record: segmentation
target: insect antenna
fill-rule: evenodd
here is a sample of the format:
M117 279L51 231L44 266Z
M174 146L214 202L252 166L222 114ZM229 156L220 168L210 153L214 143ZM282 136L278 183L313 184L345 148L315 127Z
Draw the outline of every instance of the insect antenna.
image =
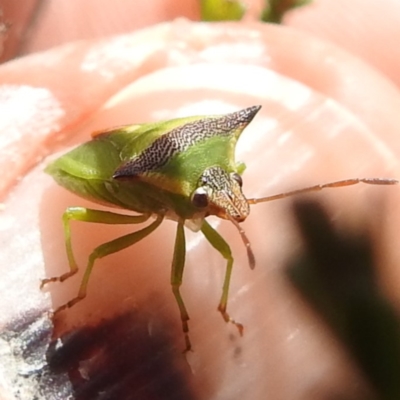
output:
M327 188L334 188L353 185L361 183L376 185L394 185L399 183L399 181L395 179L383 178L356 178L352 179L349 179L332 182L324 184L319 184L304 188L294 190L270 196L258 198L248 199L248 204L254 204L276 200L281 199L295 195L307 193L316 191L320 191Z
M228 219L232 222L239 232L243 242L246 248L250 268L253 269L255 268L255 257L253 251L251 247L251 244L244 230L234 218L232 218L228 213L227 215Z

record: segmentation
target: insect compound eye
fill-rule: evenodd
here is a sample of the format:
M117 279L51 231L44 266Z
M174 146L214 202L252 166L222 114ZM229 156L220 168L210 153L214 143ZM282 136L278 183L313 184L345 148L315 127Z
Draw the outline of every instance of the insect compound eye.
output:
M243 182L242 177L238 174L236 173L232 173L231 176L231 178L235 180L239 185L241 188L243 184Z
M206 189L202 187L199 187L193 192L191 200L192 204L197 208L205 208L208 206L209 202L208 193Z

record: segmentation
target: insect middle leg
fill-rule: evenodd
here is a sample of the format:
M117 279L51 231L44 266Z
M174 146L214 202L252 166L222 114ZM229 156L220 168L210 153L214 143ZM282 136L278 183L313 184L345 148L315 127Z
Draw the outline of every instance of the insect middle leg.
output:
M189 316L180 293L180 287L182 283L182 279L185 262L186 250L186 244L184 232L184 227L182 222L178 222L172 265L171 274L171 280L172 290L177 303L179 308L182 324L182 329L184 333L185 341L185 346L184 353L191 350L191 344L189 336L189 329L188 324Z
M71 239L71 232L70 221L77 221L107 224L136 224L144 222L150 217L150 214L146 214L134 216L105 211L89 209L82 207L68 207L64 213L62 218L63 222L66 249L70 270L60 276L43 279L41 283L41 288L48 283L57 281L62 282L77 273L78 267L73 254Z
M243 333L243 325L237 322L231 318L227 311L227 307L229 291L230 281L232 272L233 264L233 259L232 255L231 250L228 244L216 230L212 228L210 224L204 219L201 230L204 235L209 242L222 256L227 262L226 271L223 286L222 295L218 306L218 310L221 314L223 318L226 322L233 323L238 329L241 336Z

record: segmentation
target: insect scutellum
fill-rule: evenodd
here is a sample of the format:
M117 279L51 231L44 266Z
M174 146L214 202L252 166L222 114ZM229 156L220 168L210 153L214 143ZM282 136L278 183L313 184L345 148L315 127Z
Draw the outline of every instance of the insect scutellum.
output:
M121 126L94 134L92 140L77 147L49 164L46 170L60 185L74 193L93 202L136 212L137 216L80 207L70 207L64 212L63 219L66 248L70 270L61 276L44 279L42 285L57 281L61 282L77 273L78 267L72 249L70 222L74 220L86 222L108 224L139 224L147 221L152 215L156 218L144 228L100 245L90 254L77 296L56 310L57 313L72 306L86 297L89 279L96 260L129 247L140 241L154 231L165 218L174 219L177 224L171 278L172 290L179 308L185 337L186 351L191 349L188 324L189 316L180 293L186 252L184 224L194 230L201 230L207 240L227 262L221 297L218 308L225 321L234 323L242 334L243 326L232 319L227 312L228 295L233 263L233 259L230 247L220 234L205 220L210 214L228 220L237 228L246 247L251 269L255 267L255 258L250 246L250 242L240 224L249 214L251 205L332 187L345 186L362 182L373 184L393 184L398 182L392 179L348 179L256 199L246 199L242 191L242 178L243 164L235 162L235 149L237 141L242 132L260 110L261 106L253 106L225 115L197 116L154 123Z

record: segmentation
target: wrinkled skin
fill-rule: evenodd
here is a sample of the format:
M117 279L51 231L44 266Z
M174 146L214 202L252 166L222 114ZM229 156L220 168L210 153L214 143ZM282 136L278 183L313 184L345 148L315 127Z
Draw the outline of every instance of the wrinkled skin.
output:
M0 82L17 86L7 87L7 103L13 98L18 112L1 134L7 141L2 159L4 211L1 216L1 240L6 250L0 256L2 305L0 327L30 308L48 308L62 304L76 294L79 278L49 289L52 296L46 297L37 289L40 277L58 275L67 270L60 216L67 206L90 204L64 191L42 172L46 161L39 161L43 156L87 140L90 132L115 125L207 113L223 113L253 104L263 104L263 109L239 140L237 158L248 163L243 178L247 197L258 197L312 184L353 177L399 176L398 158L400 147L398 139L400 100L397 89L372 69L336 47L287 29L257 25L198 25L180 21L127 36L98 42L79 43L4 65L0 71ZM232 246L235 262L228 311L246 327L241 339L233 327L225 324L215 309L219 299L224 271L224 260L197 234L188 234L188 253L182 292L191 317L190 326L194 352L187 357L195 376L185 371L200 399L264 398L305 399L318 392L323 399L333 394L354 398L367 397L368 389L355 368L321 322L300 300L283 276L283 269L286 258L300 249L290 213L290 201L285 201L253 206L249 218L243 225L252 243L257 260L256 270L249 271L243 246L236 232L228 222L221 222L219 231ZM177 355L183 346L179 317L169 286L170 264L173 246L174 223L166 222L151 236L136 246L99 262L90 281L88 298L69 313L63 325L88 323L132 307L140 309L149 326L154 323L171 332ZM336 224L354 227L369 217L380 218L378 251L384 254L381 271L383 284L395 304L398 299L400 277L395 268L400 256L396 242L400 213L398 209L399 191L396 187L367 187L360 185L314 195L325 202ZM73 228L77 259L83 266L89 252L98 244L130 230L126 227L94 226L76 223ZM46 69L45 59L51 66L51 74ZM16 184L21 174L26 177Z

